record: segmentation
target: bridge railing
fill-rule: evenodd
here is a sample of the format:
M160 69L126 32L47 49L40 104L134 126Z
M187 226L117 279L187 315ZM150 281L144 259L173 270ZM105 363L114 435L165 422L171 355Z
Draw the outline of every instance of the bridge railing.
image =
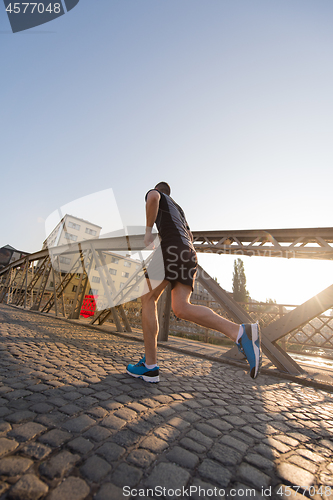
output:
M278 341L279 345L289 352L302 353L306 354L333 357L333 309L329 309L323 314L321 314L294 329ZM264 328L278 319L281 318L298 307L297 305L269 303L256 302L242 303L243 308L248 310L253 321L258 321L262 328Z
M320 356L329 358L333 358L333 312L330 308L326 313L316 317L295 329L277 342L285 350L292 353L301 353L314 356ZM175 316L171 310L169 322L169 334L210 343L231 346L233 343L222 334L180 319ZM297 307L296 305L269 303L251 302L249 303L241 303L242 307L249 312L253 322L259 322L262 329ZM141 329L141 301L126 303L124 309L131 327ZM204 305L209 307L219 314L228 318L228 312L213 300L198 300L192 293L191 303ZM113 324L112 317L109 322Z
M147 262L140 257L141 264L133 265L130 273L122 269L124 280L119 289L115 289L110 263L111 252L117 252L122 255L144 254L143 235L131 235L78 242L73 244L43 250L20 259L0 271L0 302L72 319L79 319L84 305L88 316L96 304L98 311L91 317L91 323L100 325L111 319L117 331L131 331L132 320L127 310L129 304L139 301L146 283L144 273ZM280 307L274 304L242 307L198 265L197 280L211 298L212 306L224 316L238 323L258 321L262 324L262 350L277 368L296 375L303 370L286 352L285 348L310 349L321 355L324 349L329 353L332 345L332 321L327 311L333 307L333 284L303 304L294 308ZM306 258L333 259L333 227L295 230L194 232L194 245L198 252L223 254L272 256ZM166 288L158 304L160 325L160 340L167 340L169 328L177 330L181 325L170 312L170 287ZM241 355L236 347L229 350L225 355L232 359L240 359ZM96 297L94 283L100 283L101 297ZM134 325L141 324L136 310ZM202 334L208 338L210 334L206 329ZM69 266L64 272L63 264Z

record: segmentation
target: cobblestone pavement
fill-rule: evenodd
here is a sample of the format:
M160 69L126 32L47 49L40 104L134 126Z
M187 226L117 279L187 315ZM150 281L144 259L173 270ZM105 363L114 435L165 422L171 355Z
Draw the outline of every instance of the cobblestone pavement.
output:
M141 343L0 304L0 499L46 500L123 500L127 498L191 498L195 499L259 497L263 495L284 500L292 492L287 487L294 484L303 488L289 496L296 500L304 499L303 494L316 500L333 498L333 396L328 393L266 376L253 381L243 369L160 349L161 382L156 385L133 379L123 372L127 362L140 359L143 347Z

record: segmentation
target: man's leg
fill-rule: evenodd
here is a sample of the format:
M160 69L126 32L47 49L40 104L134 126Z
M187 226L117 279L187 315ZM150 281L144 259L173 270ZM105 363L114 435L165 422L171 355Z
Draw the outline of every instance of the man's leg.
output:
M154 288L155 283L152 279L150 282L151 291L141 297L142 305L142 327L144 340L146 360L146 365L152 365L157 363L157 342L158 330L157 303L161 294L169 282L164 280Z
M179 318L193 322L197 324L220 332L224 334L232 340L237 343L238 347L247 359L250 366L250 376L255 379L259 373L261 362L260 333L258 324L249 324L239 325L225 319L207 307L191 304L189 300L192 291L190 286L177 282L172 291L172 307L174 312Z
M142 379L147 382L151 382L155 383L159 382L159 368L157 365L157 340L158 332L157 301L162 292L167 285L169 281L156 282L147 280L148 287L150 291L142 296L142 324L145 348L145 357L140 360L137 364L129 364L126 369L127 373L133 377Z
M204 327L221 332L235 342L236 342L240 326L222 317L207 307L199 305L190 304L190 298L192 291L190 286L177 282L172 291L172 308L175 315L182 319L192 322Z

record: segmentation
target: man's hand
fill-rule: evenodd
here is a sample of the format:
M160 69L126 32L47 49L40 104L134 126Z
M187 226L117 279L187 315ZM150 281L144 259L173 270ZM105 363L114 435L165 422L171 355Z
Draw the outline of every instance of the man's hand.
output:
M158 215L160 195L157 190L151 190L148 194L147 198L146 207L146 233L144 239L144 243L146 248L153 249L156 247L153 244L155 237L152 233L153 226L156 220L157 215Z
M153 249L155 248L154 242L156 235L155 236L152 232L152 227L147 227L144 239L144 244L146 248Z

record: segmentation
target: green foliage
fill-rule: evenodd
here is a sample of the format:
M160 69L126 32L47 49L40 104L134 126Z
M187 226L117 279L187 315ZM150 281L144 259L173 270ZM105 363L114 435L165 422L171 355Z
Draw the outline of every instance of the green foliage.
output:
M249 297L249 293L246 287L246 279L244 265L242 259L238 258L234 261L233 280L233 298L238 302L248 302Z

